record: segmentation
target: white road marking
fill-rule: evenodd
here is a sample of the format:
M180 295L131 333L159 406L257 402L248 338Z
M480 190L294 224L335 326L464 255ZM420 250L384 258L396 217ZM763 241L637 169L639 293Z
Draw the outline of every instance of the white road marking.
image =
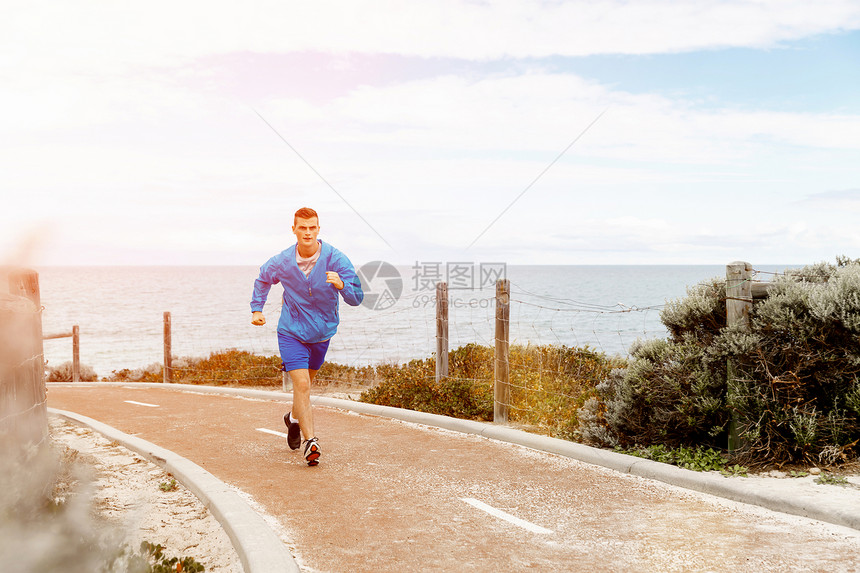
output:
M552 534L553 531L516 517L473 498L461 498L461 501L465 502L480 510L484 511L489 514L509 522L534 533L543 534Z
M140 402L129 400L125 400L126 403L142 406L155 408L156 407L161 407L158 405Z
M280 432L279 432L265 428L257 428L257 432L258 431L265 433L266 433L280 437L287 438L287 434Z

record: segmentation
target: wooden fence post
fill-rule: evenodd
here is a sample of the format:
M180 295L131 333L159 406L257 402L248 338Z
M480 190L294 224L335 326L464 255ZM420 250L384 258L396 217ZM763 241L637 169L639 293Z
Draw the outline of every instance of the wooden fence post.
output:
M163 383L171 383L173 380L172 364L171 317L171 313L167 311L163 313L164 325L164 354L163 377Z
M749 318L753 305L752 282L753 270L750 262L736 261L726 265L726 304L727 326L739 325L745 329L749 329ZM729 430L728 451L733 452L741 448L744 444L739 435L737 413L733 410ZM727 391L729 398L737 395L739 389L733 362L729 360L727 367Z
M21 443L25 442L40 443L47 437L47 410L45 384L40 297L38 275L34 270L15 270L9 273L9 294L0 293L0 433L8 433Z
M35 306L36 311L40 314L36 325L38 337L40 341L39 347L41 354L43 347L41 342L43 333L42 329L41 312L41 302L38 272L27 269L18 269L10 273L9 278L9 291L11 295L24 297L31 301ZM44 357L43 355L42 374L42 386L44 391Z
M80 359L79 336L79 326L74 324L72 332L73 357L72 366L72 382L81 382L80 371Z
M448 339L448 319L449 309L448 286L446 282L439 282L436 286L436 365L435 378L437 382L442 378L448 376L449 370L448 360L449 356Z
M494 422L504 424L508 423L511 395L510 384L509 343L510 289L510 281L506 279L499 279L496 284L495 317L495 349L494 372Z

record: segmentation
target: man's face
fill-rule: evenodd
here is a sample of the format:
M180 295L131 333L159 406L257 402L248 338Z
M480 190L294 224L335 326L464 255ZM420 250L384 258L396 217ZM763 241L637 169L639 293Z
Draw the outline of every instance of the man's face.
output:
M320 230L317 217L314 217L309 219L300 218L296 218L292 230L296 237L298 244L307 247L316 247L317 236Z

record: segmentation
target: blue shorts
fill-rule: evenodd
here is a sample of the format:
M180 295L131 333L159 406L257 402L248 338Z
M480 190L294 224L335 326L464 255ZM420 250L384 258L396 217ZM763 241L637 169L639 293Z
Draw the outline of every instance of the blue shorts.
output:
M278 332L278 340L280 353L285 371L303 369L318 370L323 365L330 340L316 343L306 343L284 333Z

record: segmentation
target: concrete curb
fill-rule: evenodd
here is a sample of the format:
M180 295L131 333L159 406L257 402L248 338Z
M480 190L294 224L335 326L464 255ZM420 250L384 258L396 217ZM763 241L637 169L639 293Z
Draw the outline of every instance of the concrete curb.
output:
M473 434L562 456L625 473L747 504L758 506L778 512L799 516L860 530L860 513L843 506L822 504L820 499L800 495L789 498L772 491L754 489L732 479L712 473L695 471L564 440L530 433L508 427L409 410L321 396L313 396L313 404L395 419L468 434ZM137 383L128 384L99 382L92 384L136 387L165 388L193 392L232 395L268 400L291 401L291 394L274 391L179 384Z
M234 491L203 468L172 452L141 439L124 433L112 427L87 417L71 412L48 408L49 413L89 427L168 471L195 495L209 509L228 535L242 563L245 573L296 573L301 570L292 555L278 536L261 517Z

